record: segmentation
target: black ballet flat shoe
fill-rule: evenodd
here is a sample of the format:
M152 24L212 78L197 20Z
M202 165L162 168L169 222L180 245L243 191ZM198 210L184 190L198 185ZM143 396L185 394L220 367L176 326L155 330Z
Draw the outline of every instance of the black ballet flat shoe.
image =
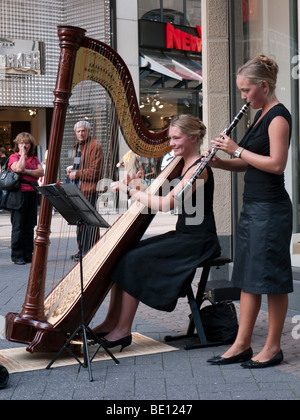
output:
M104 338L100 340L102 343L104 348L111 348L122 345L121 346L121 350L120 351L121 353L123 349L128 346L132 343L132 334L129 335L124 337L118 340L112 341L110 341Z
M7 385L8 384L9 374L7 370L4 366L0 365L0 389L4 389Z
M271 367L279 364L283 361L284 355L283 357L283 353L281 349L274 357L269 360L265 362L261 362L252 360L247 361L241 364L242 367L251 369L264 368Z
M253 356L253 352L251 347L245 351L235 356L230 357L228 358L224 358L220 356L217 356L207 360L207 362L212 364L215 365L226 365L235 363L244 362L248 361Z
M13 260L14 264L19 265L24 265L27 263L22 259L15 259L17 260Z

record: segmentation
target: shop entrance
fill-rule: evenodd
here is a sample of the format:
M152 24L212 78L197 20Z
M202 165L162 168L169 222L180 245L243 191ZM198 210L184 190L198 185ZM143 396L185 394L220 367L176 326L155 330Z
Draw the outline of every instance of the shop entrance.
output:
M13 141L16 137L18 133L23 132L30 132L31 128L31 125L29 121L3 121L5 122L0 122L0 147L4 147L6 151L7 156L10 155L14 147L14 145Z

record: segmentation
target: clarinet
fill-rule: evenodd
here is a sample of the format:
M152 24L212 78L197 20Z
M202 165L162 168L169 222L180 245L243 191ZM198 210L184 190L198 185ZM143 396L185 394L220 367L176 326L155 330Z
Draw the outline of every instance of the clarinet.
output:
M197 166L190 179L187 183L178 194L174 196L176 200L181 202L184 194L189 191L199 176L207 166L210 160L214 157L218 149L212 148L207 157L202 160ZM230 124L223 132L225 135L229 136L233 131L242 118L246 113L249 107L250 103L246 103L241 109L235 117Z

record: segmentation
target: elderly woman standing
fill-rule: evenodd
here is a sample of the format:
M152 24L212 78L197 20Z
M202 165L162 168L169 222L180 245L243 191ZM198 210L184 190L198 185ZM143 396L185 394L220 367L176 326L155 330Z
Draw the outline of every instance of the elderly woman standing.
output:
M34 153L36 143L34 137L29 133L23 132L17 135L14 141L15 145L15 153L10 156L9 161L9 169L21 175L21 199L18 208L10 209L12 229L11 238L11 258L14 263L20 265L31 262L34 244L34 228L37 222L37 215L38 195L34 188L39 178L44 175L44 171L40 162Z
M224 134L213 142L213 146L237 158L233 159L221 159L217 157L211 162L211 166L225 170L245 172L245 185L242 210L239 222L236 250L232 280L234 285L241 288L240 322L239 330L235 343L221 356L214 357L208 360L209 363L220 365L241 362L244 368L264 368L281 363L283 359L280 342L288 305L288 293L293 292L293 286L290 253L290 243L292 231L292 205L284 184L284 171L286 166L291 135L291 114L278 100L275 93L278 70L277 62L262 54L240 67L237 74L237 85L243 98L253 109L258 110L253 123L239 145ZM265 345L257 355L252 358L251 339L256 319L260 309L262 293L268 295L269 330Z

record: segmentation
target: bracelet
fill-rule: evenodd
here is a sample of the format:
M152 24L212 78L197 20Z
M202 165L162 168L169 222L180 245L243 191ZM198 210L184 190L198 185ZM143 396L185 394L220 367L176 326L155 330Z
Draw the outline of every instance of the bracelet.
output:
M131 197L130 192L132 189L130 186L127 186L127 196L130 198Z

